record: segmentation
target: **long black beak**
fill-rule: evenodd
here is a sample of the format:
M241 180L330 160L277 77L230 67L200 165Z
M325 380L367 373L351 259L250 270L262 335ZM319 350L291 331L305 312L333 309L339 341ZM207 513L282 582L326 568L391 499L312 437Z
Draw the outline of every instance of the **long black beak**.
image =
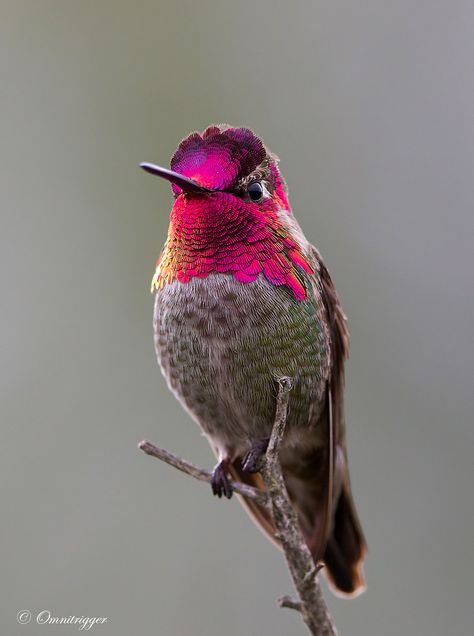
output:
M149 163L141 163L140 167L149 173L165 179L179 187L186 192L202 192L200 193L212 192L212 190L199 185L197 182L169 169Z

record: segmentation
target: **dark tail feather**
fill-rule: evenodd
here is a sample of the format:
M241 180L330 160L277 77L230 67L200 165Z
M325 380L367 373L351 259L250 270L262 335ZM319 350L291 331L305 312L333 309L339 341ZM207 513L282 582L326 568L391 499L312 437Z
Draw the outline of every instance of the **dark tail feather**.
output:
M344 485L338 500L335 513L333 529L326 546L324 560L326 567L326 573L336 592L346 596L356 596L365 590L365 581L362 567L362 563L367 551L365 540L361 530L348 485Z

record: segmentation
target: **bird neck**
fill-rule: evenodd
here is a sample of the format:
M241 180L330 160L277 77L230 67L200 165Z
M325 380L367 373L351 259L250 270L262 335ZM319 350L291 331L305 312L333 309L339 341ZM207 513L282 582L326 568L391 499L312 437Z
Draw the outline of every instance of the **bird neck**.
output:
M260 205L248 204L230 193L218 192L208 195L187 197L179 196L172 210L167 240L163 252L158 260L151 287L152 292L175 280L185 283L194 277L204 278L214 272L230 274L243 283L250 283L262 275L274 285L286 285L298 301L306 298L306 286L303 272L312 273L312 269L302 251L301 247L282 222L275 202L271 199ZM283 214L290 213L284 209Z

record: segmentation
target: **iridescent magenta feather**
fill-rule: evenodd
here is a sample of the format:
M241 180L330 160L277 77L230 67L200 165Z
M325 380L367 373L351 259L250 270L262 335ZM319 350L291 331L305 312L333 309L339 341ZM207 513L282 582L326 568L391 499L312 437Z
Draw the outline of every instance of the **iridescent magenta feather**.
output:
M262 141L250 130L246 128L224 128L212 125L201 134L196 132L191 134L181 142L171 160L171 169L196 181L202 186L218 190L230 190L239 179L248 175L265 159L266 151ZM182 191L175 185L173 189L176 195Z

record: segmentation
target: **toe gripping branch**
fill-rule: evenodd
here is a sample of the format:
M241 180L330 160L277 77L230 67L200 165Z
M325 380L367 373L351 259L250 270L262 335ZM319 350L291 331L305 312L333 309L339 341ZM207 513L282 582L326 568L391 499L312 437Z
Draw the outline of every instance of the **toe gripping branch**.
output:
M226 498L231 499L233 492L233 488L228 473L228 469L230 460L227 458L218 463L213 469L211 479L212 493L220 498L224 495Z
M211 485L213 494L221 498L223 494L228 499L232 498L233 490L232 482L229 477L229 466L231 462L229 458L225 458L218 463L213 469L211 479ZM269 443L269 439L264 439L255 444L250 450L245 457L242 464L242 471L251 474L259 472L263 466L265 454Z

